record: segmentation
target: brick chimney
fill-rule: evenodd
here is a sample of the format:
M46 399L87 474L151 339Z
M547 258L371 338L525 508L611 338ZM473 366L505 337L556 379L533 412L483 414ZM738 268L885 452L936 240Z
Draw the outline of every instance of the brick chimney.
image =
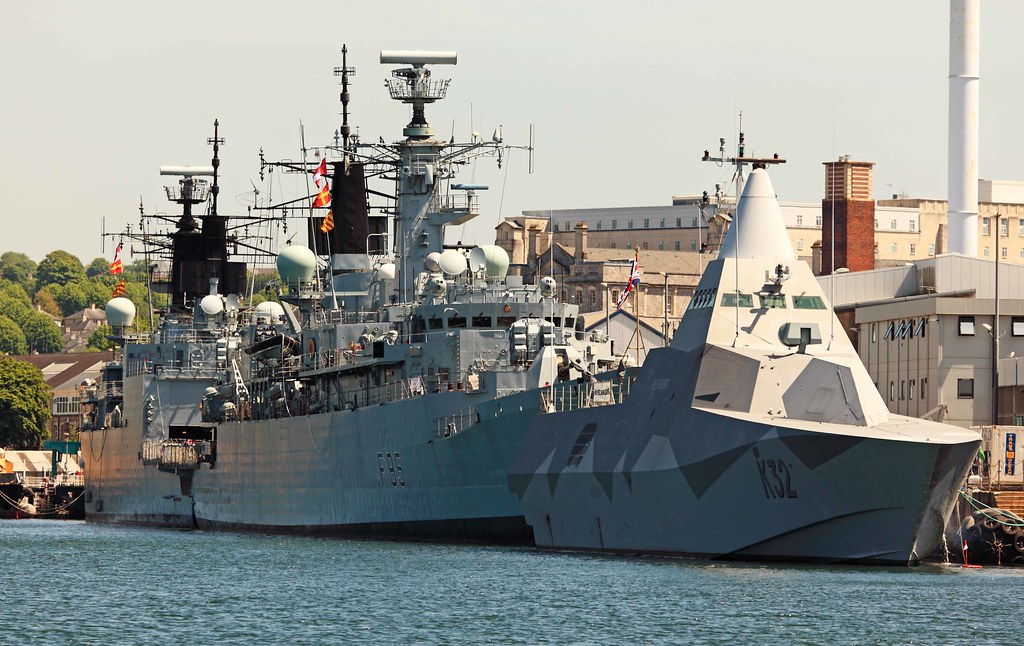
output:
M528 238L527 247L527 264L531 265L535 264L540 254L540 241L541 225L533 224L529 226L527 233Z
M848 154L833 162L825 162L825 195L822 206L821 275L831 274L834 268L846 268L853 272L875 269L875 252L874 227L875 205L872 195L872 174L873 162L851 161ZM834 248L835 256L833 265L833 227L835 234Z
M581 221L575 225L575 261L579 262L584 260L588 257L587 244L587 238L588 226L586 223Z

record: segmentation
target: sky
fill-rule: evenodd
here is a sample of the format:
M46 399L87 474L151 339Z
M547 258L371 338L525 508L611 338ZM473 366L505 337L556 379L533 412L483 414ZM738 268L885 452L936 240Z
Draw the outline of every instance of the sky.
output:
M481 201L482 216L449 236L479 243L493 242L494 225L525 210L666 205L677 194L696 194L730 180L730 171L699 161L704 149L716 150L721 136L733 150L741 110L750 155L779 154L789 162L771 171L775 188L783 201L820 202L825 162L843 154L875 163L874 194L946 198L949 9L947 0L824 2L817 0L641 1L484 1L283 3L262 1L88 2L38 0L5 3L0 29L0 209L6 227L0 249L24 252L37 261L54 249L66 249L87 263L113 246L101 247L101 221L109 232L137 222L140 196L148 212L178 212L164 197L160 165L209 163L213 120L222 125L220 213L244 213L259 186L262 200L297 195L302 188L294 176L269 187L259 181L259 149L270 159L298 159L300 122L309 148L329 143L341 119L335 68L345 42L354 68L350 122L365 140L399 140L409 108L388 98L383 82L393 66L378 64L380 49L457 50L459 65L434 67L434 78L452 78L446 101L428 107L427 118L441 137L466 140L473 129L488 137L499 123L509 144L527 144L530 124L535 125L535 172L529 175L527 153L514 149L501 171L492 160L480 160L457 179L491 185ZM1022 181L1016 154L1022 143L1019 113L1024 101L1024 49L1019 46L1024 4L1018 0L982 0L980 177Z

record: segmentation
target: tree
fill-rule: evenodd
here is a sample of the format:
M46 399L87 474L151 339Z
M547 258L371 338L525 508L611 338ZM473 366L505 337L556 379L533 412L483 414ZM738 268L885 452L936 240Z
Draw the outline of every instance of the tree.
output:
M103 351L112 349L117 346L109 337L113 331L109 325L103 324L96 329L90 337L87 343L87 349L98 351Z
M0 312L11 319L20 326L32 315L34 311L31 306L27 305L19 298L11 296L0 290Z
M43 377L41 370L28 363L5 357L0 359L0 445L20 450L39 450L44 440L48 438L47 422L51 417L51 393Z
M43 287L36 293L49 293L53 298L59 308L61 317L66 317L86 307L89 303L89 296L86 292L86 285L80 281L66 284L50 284Z
M27 353L27 346L25 337L18 325L7 316L0 315L0 352L19 355Z
M58 327L47 315L37 312L32 312L20 326L30 350L42 353L59 352L63 350L63 341Z
M110 267L110 262L102 257L97 257L86 267L85 271L87 278L93 278L101 276L109 275Z
M18 252L9 251L0 256L0 276L13 282L20 284L28 290L31 286L29 276L36 270L37 264L26 255Z
M63 250L55 250L48 254L36 269L35 275L38 287L53 284L65 285L74 282L82 281L86 278L85 271L79 259L75 256Z
M58 305L51 292L44 289L35 293L34 301L35 305L43 311L55 317L61 317L62 313Z

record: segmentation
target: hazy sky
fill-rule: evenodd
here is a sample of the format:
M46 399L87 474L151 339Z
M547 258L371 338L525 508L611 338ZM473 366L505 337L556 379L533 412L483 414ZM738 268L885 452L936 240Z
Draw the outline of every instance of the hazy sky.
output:
M161 164L209 164L213 119L220 118L223 147L221 212L243 212L258 176L258 150L263 147L269 159L299 158L298 122L305 123L307 146L328 143L340 122L337 81L332 74L345 42L357 72L352 85L351 122L366 140L397 140L408 118L408 107L388 99L383 83L392 67L377 63L380 49L454 49L460 54L457 67L435 67L435 77L453 78L447 100L428 109L427 117L441 136L466 139L473 127L488 137L500 122L507 142L526 143L529 124L536 125L536 173L528 175L526 153L513 152L506 173L485 160L459 178L492 186L482 203L484 213L464 232L466 241L490 242L499 219L528 209L664 205L676 194L696 194L730 178L728 172L698 160L723 135L734 145L738 111L742 110L751 154L779 153L790 162L772 173L782 200L815 202L821 200L824 161L843 154L875 162L875 197L901 192L920 197L945 198L947 142L948 4L947 0L769 1L738 0L649 2L390 2L47 2L4 2L0 31L0 177L0 206L6 227L0 249L25 251L37 261L52 249L66 249L87 262L100 254L100 219L113 231L136 221L140 194L149 210L171 211L158 170ZM1023 1L982 0L981 177L1022 180L1020 114L1024 99ZM273 188L275 198L297 189L287 183Z

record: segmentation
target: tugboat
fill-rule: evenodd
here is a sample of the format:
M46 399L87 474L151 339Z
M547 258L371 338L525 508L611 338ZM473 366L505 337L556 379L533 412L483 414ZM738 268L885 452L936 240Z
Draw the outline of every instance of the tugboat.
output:
M965 475L978 451L980 436L972 430L890 414L807 264L795 258L765 165L755 163L717 259L709 263L670 347L651 350L627 400L617 407L583 405L536 417L511 469L509 484L521 503L538 545L544 548L690 556L699 558L896 564L915 564L937 545Z
M147 231L136 240L170 262L169 307L151 336L130 332L136 309L128 299L116 298L107 304L108 319L122 345L123 361L109 365L105 378L118 385L93 402L97 424L81 433L86 479L86 519L91 522L143 523L197 528L427 540L526 543L533 541L516 496L507 489L506 474L532 418L568 396L617 402L628 395L630 369L602 332L587 332L577 305L558 301L556 281L546 276L533 285L507 273L510 260L499 246L445 245L444 230L479 215L478 193L487 186L454 183L457 172L474 157L508 155L499 126L490 141L438 140L424 115L426 105L444 98L449 81L432 79L429 66L456 63L455 52L381 52L381 63L399 65L387 83L391 97L413 107L401 141L362 143L348 125L349 66L340 67L344 122L323 160L271 163L261 159L261 172L301 172L314 181L308 196L270 206L234 222L217 212L219 134L215 129L212 167L161 169L183 179L167 193L184 208L174 232L159 238ZM309 232L309 245L289 244L275 256L281 283L271 288L277 299L251 306L245 264L229 259L229 250L260 244L241 240L243 230L279 225L297 214ZM371 179L392 184L391 192L369 188ZM386 200L371 216L371 199ZM195 217L193 207L205 204L208 211Z

